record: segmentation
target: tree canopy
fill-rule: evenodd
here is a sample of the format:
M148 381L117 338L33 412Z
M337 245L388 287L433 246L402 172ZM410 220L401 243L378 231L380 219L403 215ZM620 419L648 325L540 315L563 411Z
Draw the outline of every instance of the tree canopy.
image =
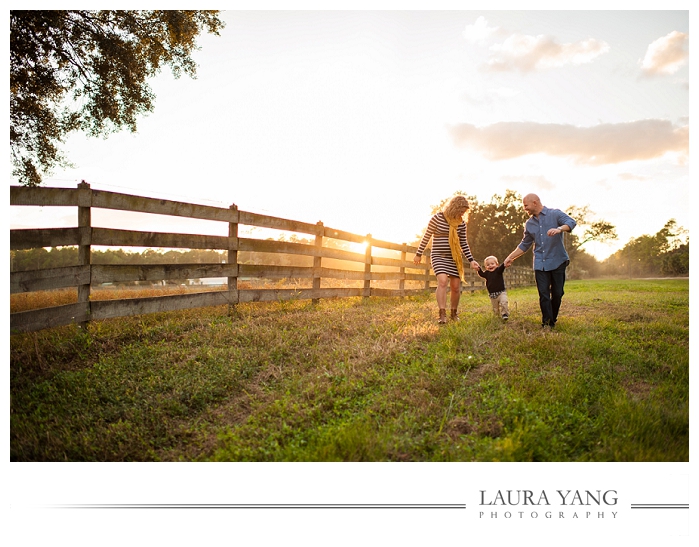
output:
M155 98L147 80L161 71L163 66L168 65L177 79L183 73L195 78L197 67L190 54L197 49L196 40L203 31L218 35L224 25L215 10L98 10L11 10L10 15L11 48L10 71L10 129L12 173L24 185L33 186L41 184L44 175L56 167L71 165L60 149L70 131L82 130L93 136L105 135L123 129L136 130L138 116L153 111Z
M503 195L493 195L489 203L479 202L474 196L470 196L459 190L453 195L463 195L468 199L470 207L468 221L468 239L470 248L475 258L482 263L485 257L491 255L496 256L501 263L521 242L523 235L523 228L529 216L523 209L522 196L517 192L507 189ZM594 220L595 214L587 207L570 206L566 211L577 222L576 233L566 235L565 244L571 258L575 257L576 263L584 264L584 270L589 271L597 260L587 254L579 247L591 241L607 242L617 238L616 227L604 220ZM442 210L449 198L445 198L438 204L432 207L431 213L434 214Z
M611 273L624 274L630 276L653 275L685 275L689 273L689 236L687 230L677 224L676 219L670 219L655 235L644 235L631 239L623 248L612 255L606 261L607 270Z
M567 214L573 218L577 223L576 232L573 236L572 250L576 251L585 244L591 241L604 242L608 242L618 239L618 235L615 226L606 221L593 219L594 215L587 206L579 207L573 206L568 209Z

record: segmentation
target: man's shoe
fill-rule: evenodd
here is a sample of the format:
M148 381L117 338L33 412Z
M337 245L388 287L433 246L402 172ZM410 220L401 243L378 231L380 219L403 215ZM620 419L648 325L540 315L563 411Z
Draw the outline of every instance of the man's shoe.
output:
M451 309L451 318L450 316L451 321L458 321L459 319L458 314L458 310L456 309Z
M439 309L439 316L438 323L441 324L446 324L447 320L446 315L446 310L444 309Z

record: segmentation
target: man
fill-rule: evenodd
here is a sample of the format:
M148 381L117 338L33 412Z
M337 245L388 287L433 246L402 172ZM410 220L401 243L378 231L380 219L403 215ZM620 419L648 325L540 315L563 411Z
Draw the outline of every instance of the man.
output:
M524 235L521 243L504 261L505 266L509 267L514 260L526 252L534 244L533 253L534 257L533 264L538 291L542 318L542 327L553 328L556 323L564 291L565 271L569 263L569 258L563 243L563 232L571 232L576 225L575 221L561 210L548 208L542 205L538 196L534 194L528 194L523 199L524 210L531 216L524 225Z

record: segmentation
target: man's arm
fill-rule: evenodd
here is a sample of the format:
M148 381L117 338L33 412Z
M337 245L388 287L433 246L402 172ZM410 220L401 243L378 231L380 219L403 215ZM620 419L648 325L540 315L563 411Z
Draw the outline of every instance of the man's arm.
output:
M549 236L553 236L559 234L563 232L570 232L571 230L570 226L566 225L567 224L562 224L562 225L556 228L549 229L547 232L548 237Z
M562 211L558 211L557 217L558 227L550 229L546 232L548 236L553 236L559 234L563 232L568 232L570 233L577 223L569 216Z
M516 249L510 253L503 263L507 267L511 266L512 262L516 259L522 255L527 252L534 242L534 237L527 231L525 223L524 233L522 240Z
M510 253L503 263L506 267L510 267L515 259L516 259L525 253L525 251L524 251L518 247Z

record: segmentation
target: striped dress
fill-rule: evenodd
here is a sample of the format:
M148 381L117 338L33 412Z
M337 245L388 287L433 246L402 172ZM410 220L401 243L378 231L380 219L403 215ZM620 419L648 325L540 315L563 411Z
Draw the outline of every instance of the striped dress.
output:
M449 225L443 213L439 212L430 219L428 226L419 245L416 255L421 257L431 237L433 238L431 257L431 262L432 268L435 274L446 274L450 276L459 277L457 266L452 256L449 241ZM463 253L469 262L474 261L467 240L466 225L463 221L457 228L461 249Z

